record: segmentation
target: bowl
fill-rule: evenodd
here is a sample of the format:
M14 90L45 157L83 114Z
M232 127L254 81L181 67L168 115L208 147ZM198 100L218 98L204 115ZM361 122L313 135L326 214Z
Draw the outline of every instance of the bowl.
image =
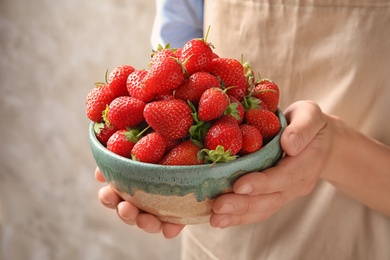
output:
M280 137L287 124L283 113L278 109L277 114L281 123L281 128L278 134L258 151L238 158L231 162L224 163L208 164L193 166L168 166L139 162L119 156L106 149L96 138L93 127L94 123L89 124L89 137L92 153L96 162L107 182L119 195L123 199L133 204L143 211L151 213L162 221L179 224L199 224L208 222L212 211L212 205L215 198L220 195L231 191L232 184L240 177L247 173L254 171L261 171L267 168L274 166L281 157L283 152L280 145Z

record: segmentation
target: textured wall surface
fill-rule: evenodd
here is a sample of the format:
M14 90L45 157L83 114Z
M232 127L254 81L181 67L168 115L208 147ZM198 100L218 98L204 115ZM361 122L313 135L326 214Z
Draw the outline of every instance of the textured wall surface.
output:
M151 235L124 224L117 217L115 212L100 205L97 199L97 191L102 185L92 177L95 166L88 144L87 131L89 122L85 115L85 96L95 81L103 81L105 70L126 63L139 68L146 67L151 49L149 40L154 14L154 0L86 0L82 1L72 0L61 1L39 0L24 1L0 0L0 110L2 115L0 123L0 259L5 260L31 259L35 260L70 259L179 259L179 239L166 240L160 235Z

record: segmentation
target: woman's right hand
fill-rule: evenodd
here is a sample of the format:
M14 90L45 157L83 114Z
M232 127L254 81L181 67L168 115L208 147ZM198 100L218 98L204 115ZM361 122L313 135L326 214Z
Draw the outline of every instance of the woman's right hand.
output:
M129 225L136 226L146 232L151 233L158 233L162 232L165 238L170 239L175 237L179 235L181 231L185 226L183 225L168 223L160 221L157 217L151 214L142 211L129 202L123 200L108 184L99 190L98 195L99 200L106 208L116 209L118 215L122 221ZM104 183L106 181L101 172L98 166L95 171L95 178L100 182Z

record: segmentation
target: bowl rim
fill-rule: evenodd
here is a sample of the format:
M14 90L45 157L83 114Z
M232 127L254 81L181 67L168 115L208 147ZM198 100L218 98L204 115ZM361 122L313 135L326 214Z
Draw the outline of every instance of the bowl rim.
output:
M141 166L143 165L148 167L151 169L162 169L173 170L178 169L182 170L198 168L202 169L210 168L212 164L211 163L198 165L165 165L150 163L141 162L137 161L118 155L113 152L109 150L103 145L100 142L97 138L94 130L94 126L97 122L90 122L89 127L89 136L90 140L94 143L94 146L103 152L106 153L115 158L115 160L119 160L123 162L133 164L136 166ZM280 138L282 133L287 125L286 119L282 111L278 108L276 115L278 116L281 126L276 136L270 140L267 144L262 147L258 151L242 156L240 156L231 162L237 162L261 155L261 154L268 149L266 148L272 145L276 142L280 142ZM213 168L217 168L222 167L229 165L229 162L225 163L218 163L214 164Z

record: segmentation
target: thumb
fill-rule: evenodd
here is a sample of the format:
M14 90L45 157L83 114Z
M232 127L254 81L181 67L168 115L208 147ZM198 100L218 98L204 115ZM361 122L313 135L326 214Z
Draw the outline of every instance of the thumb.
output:
M289 106L284 112L288 125L285 129L281 137L281 145L283 150L286 154L290 156L294 156L300 153L313 139L322 128L326 126L327 121L325 116L318 105L312 101L297 101Z

